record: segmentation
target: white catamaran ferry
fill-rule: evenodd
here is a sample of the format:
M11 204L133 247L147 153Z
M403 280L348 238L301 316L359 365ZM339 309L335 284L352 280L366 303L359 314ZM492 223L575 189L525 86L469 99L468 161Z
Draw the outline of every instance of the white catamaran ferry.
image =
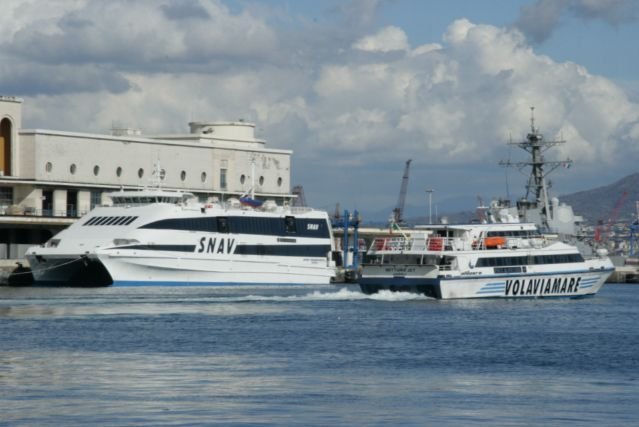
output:
M332 260L333 240L327 212L305 208L278 206L272 201L261 204L250 198L232 199L224 203L199 203L191 193L163 190L158 188L136 191L122 191L110 194L114 205L98 207L41 246L29 248L26 254L36 284L68 286L153 285L316 284L328 284L335 275L335 266Z
M362 291L369 294L384 290L420 293L437 299L480 298L582 297L596 294L613 270L613 266L605 250L598 251L595 257L585 259L576 247L541 235L533 223L493 223L491 224L432 225L398 235L375 238L369 250L359 283Z

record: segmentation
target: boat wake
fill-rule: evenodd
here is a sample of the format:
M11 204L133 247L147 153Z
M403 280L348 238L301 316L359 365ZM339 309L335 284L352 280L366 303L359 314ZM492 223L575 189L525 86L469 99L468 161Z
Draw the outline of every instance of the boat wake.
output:
M358 291L353 291L345 288L341 288L336 292L328 292L316 291L303 295L275 296L249 295L245 297L236 298L235 301L258 301L275 302L298 301L342 301L365 300L385 301L392 302L420 300L435 300L426 296L412 293L402 292L394 292L387 290L383 290L375 294L368 295Z

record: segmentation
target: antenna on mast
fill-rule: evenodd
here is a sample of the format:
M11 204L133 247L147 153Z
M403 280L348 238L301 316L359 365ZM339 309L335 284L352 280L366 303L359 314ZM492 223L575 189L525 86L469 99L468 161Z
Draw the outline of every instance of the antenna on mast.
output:
M546 141L543 136L535 126L534 106L530 106L531 116L530 118L531 128L524 141L514 142L511 140L508 144L517 146L530 154L530 160L521 162L501 161L500 165L508 167L516 166L520 171L527 167L531 168L530 174L526 188L526 196L521 200L517 202L520 214L527 209L540 208L542 224L549 229L549 221L552 217L548 195L548 190L550 187L550 182L545 179L553 171L560 166L568 167L572 164L572 160L568 158L560 161L546 161L543 154L550 148L560 144L564 144L566 140L560 140ZM530 195L535 199L529 200Z

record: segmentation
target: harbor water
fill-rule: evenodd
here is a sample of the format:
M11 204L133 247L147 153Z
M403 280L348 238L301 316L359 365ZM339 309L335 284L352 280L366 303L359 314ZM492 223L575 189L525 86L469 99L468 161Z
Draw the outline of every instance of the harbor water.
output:
M356 287L257 287L253 288L155 287L81 289L59 288L0 288L0 425L18 426L49 425L254 425L258 426L395 425L566 425L619 426L636 425L639 415L639 286L607 284L596 297L578 300L433 300L408 294L363 295Z

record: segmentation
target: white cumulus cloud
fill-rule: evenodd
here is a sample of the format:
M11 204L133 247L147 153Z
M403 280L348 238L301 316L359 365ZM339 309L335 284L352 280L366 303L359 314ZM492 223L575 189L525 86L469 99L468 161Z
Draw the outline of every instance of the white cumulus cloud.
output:
M576 161L570 173L577 180L588 176L595 167L635 168L628 151L638 152L639 105L611 80L592 74L582 66L537 54L520 30L475 23L463 18L452 22L439 41L413 46L401 27L373 28L370 23L339 30L315 24L297 29L275 27L269 20L243 9L232 11L216 0L167 1L83 0L64 2L7 1L0 24L0 93L25 97L24 112L26 125L78 131L106 131L114 121L137 126L148 132L186 131L188 120L252 120L271 147L294 148L293 181L305 183L323 201L331 200L343 181L358 187L347 197L376 204L388 203L380 194L389 185L387 198L394 199L404 160L413 158L414 175L455 184L476 195L480 169L502 177L496 162L507 155L506 140L523 138L529 128L530 106L535 106L536 123L547 138L567 138L559 153ZM359 179L346 178L345 163ZM391 178L382 171L394 167Z
M406 51L409 46L405 32L399 28L393 26L389 26L382 29L374 35L367 36L360 39L353 44L353 48L365 51L376 52L388 52L396 50Z

